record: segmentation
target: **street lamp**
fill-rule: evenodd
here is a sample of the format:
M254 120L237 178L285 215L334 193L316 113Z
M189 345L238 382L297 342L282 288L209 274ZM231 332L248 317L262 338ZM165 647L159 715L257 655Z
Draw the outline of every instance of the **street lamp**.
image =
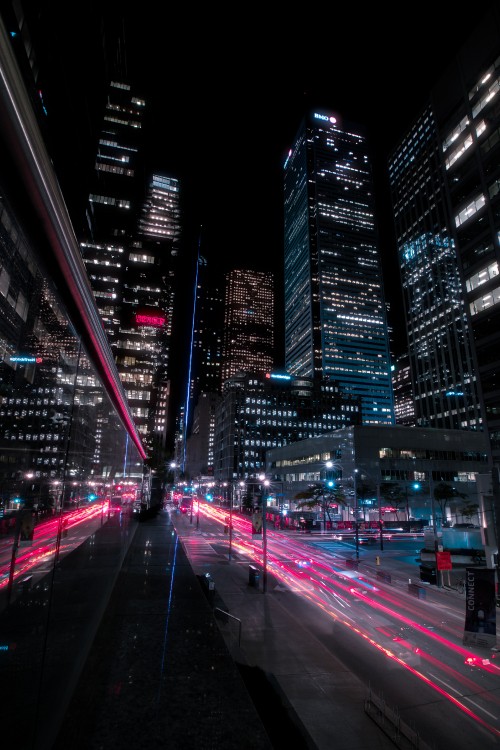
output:
M326 515L327 513L326 498L322 498L324 499L323 506L323 533L327 532L326 531ZM333 480L329 479L326 483L329 490L331 491L335 487L335 483ZM330 509L330 500L328 500L329 507Z
M242 506L243 498L243 489L245 486L245 482L240 480L239 484L240 488L239 499L239 511L241 514L243 505Z
M437 553L438 551L438 539L436 525L435 503L432 473L432 464L429 468L429 489L431 505L431 518L432 522L433 544L435 557L436 577L436 584L439 588L441 585L440 574L437 563L438 559Z
M355 540L356 560L359 560L359 538L358 515L357 487L357 474L359 470L355 468L353 473L354 493L354 504L355 526Z
M259 479L261 482L261 497L262 519L263 547L263 593L265 593L267 588L267 544L266 521L266 497L265 499L266 492L265 488L269 487L270 481L264 477L266 475L259 475Z
M327 470L325 476L326 484L330 491L336 486L337 481L342 481L342 473L343 469L342 464L338 461L333 461L329 460L325 462L325 466ZM326 530L326 501L324 504L324 517L323 521L324 525L324 529ZM334 469L336 470L336 474L332 476L332 471ZM343 512L341 517L344 518Z
M383 545L383 531L382 510L381 499L380 486L379 481L376 485L378 512L379 519L378 522L379 526L380 542L380 549L382 552L384 548Z

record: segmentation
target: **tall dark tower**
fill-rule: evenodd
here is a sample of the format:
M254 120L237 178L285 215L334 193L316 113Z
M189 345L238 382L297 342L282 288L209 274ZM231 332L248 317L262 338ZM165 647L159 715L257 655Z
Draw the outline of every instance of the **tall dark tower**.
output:
M399 263L401 269L417 424L441 428L488 431L493 469L491 483L482 499L486 546L495 554L500 536L500 413L499 402L500 342L500 105L500 9L495 5L487 12L430 91L427 102L388 160Z
M190 395L192 401L195 405L201 393L220 393L221 383L222 345L223 333L224 311L223 285L219 272L214 272L206 258L200 255L198 262L198 269L195 294L196 298L196 306L193 325L192 340L192 357Z
M142 131L145 100L132 92L130 85L113 80L110 84L94 167L94 177L88 200L86 235L81 238L81 250L100 313L112 347L116 346L120 327L122 308L122 294L128 249L136 237L139 217L145 195Z
M255 372L264 373L273 369L275 356L274 347L274 276L268 272L240 269L235 269L226 274L224 333L222 367L222 382L239 372Z
M291 375L323 379L328 377L337 382L343 393L362 400L362 419L364 424L394 424L394 417L386 311L374 211L373 182L366 139L359 126L342 122L338 116L322 111L312 111L303 121L284 166L284 263L285 311L285 366Z
M407 326L408 348L417 426L459 429L481 429L480 401L473 357L473 346L457 255L454 220L450 214L446 186L448 175L442 164L443 143L440 138L434 113L429 105L421 114L395 150L390 161L390 180ZM421 179L424 172L428 179Z
M128 245L125 252L122 289L120 299L120 325L114 348L117 366L136 423L146 445L152 450L166 451L168 439L173 444L173 428L170 411L170 362L177 268L180 237L179 184L177 179L161 175L153 175L140 216L136 240Z

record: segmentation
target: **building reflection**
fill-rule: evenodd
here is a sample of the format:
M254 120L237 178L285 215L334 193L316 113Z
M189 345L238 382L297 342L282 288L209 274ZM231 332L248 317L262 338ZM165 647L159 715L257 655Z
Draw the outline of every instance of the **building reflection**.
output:
M136 492L144 501L144 447L135 426L94 299L75 236L21 76L13 60L4 28L0 23L0 74L3 84L0 94L0 162L0 387L0 683L9 686L2 699L2 711L13 727L21 727L31 748L52 747L61 720L135 528L132 512L110 502L117 484L127 488L128 498Z

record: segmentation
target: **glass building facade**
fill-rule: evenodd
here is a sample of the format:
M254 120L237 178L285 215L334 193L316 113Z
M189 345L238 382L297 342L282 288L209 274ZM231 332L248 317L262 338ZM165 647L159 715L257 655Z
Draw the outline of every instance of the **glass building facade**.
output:
M126 245L120 303L120 326L114 350L118 370L138 429L145 443L152 452L166 450L170 415L170 360L175 298L175 284L180 230L179 209L179 180L161 175L153 175L140 217L137 238Z
M224 317L224 330L222 364L222 383L240 371L247 372L265 372L273 368L274 362L274 281L272 273L242 269L235 269L226 274Z
M490 548L498 550L500 494L499 472L500 458L500 296L499 292L500 228L500 10L493 5L484 15L431 90L426 104L389 159L391 189L408 333L410 362L418 423L487 432L491 448L491 513L484 523L485 540Z
M9 718L5 737L29 748L53 748L55 737L131 539L136 522L112 502L118 485L145 501L145 451L126 398L60 189L20 72L12 56L6 31L0 22L0 73L3 83L0 95L0 158L3 166L0 181L0 679L2 687L2 715Z
M266 451L281 446L335 430L346 425L360 424L360 400L345 396L333 382L310 378L294 377L282 372L254 373L238 373L224 383L222 394L215 411L214 462L214 477L219 481L236 481L258 476L265 469Z
M440 155L442 151L436 120L429 106L422 114L391 157L390 179L406 318L406 327L417 425L459 429L481 429L482 419L477 381L473 358L471 330L469 325L459 269L455 237L449 211Z
M180 186L178 180L170 176L153 174L145 191L145 166L143 125L146 103L128 83L116 80L110 83L94 166L93 181L88 199L87 216L87 230L81 238L81 250L97 303L138 429L149 451L166 451L168 444L173 445L173 420L170 414L170 392L169 367L175 299L175 285L180 239Z
M387 321L375 218L372 175L366 139L358 126L342 123L336 114L312 111L303 121L284 165L284 251L285 367L292 376L330 378L336 381L344 394L361 398L363 424L394 424L394 419Z

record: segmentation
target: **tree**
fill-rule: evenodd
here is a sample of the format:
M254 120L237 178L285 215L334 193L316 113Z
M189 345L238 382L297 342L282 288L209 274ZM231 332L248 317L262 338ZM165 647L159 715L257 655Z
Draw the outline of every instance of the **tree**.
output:
M245 494L243 495L241 503L242 511L249 513L252 511L255 505L255 499L254 494L248 485L246 488Z
M460 509L460 514L469 522L471 522L473 516L477 515L480 506L476 503L470 503L470 502L463 505Z
M443 482L441 482L434 487L434 498L437 502L441 513L441 524L445 516L446 507L451 500L455 498L467 499L467 495L458 491L455 487Z
M332 521L332 514L336 513L339 505L346 506L346 500L344 492L342 488L335 485L329 487L322 483L315 483L304 490L296 494L294 498L297 503L298 510L307 509L311 510L317 508L322 512L324 520Z
M396 519L399 520L398 515L400 511L407 512L407 495L405 490L397 483L385 482L380 486L380 494L388 503L394 507L396 514Z

